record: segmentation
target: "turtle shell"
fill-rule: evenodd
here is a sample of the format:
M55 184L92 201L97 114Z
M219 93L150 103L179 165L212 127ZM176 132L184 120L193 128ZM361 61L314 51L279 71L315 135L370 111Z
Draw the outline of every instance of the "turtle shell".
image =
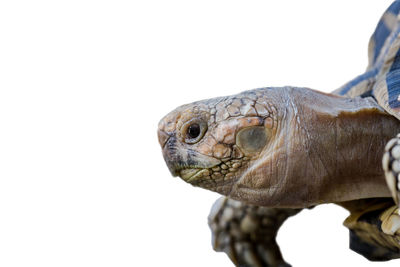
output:
M357 77L333 92L337 94L349 97L366 96L370 96L374 97L380 106L381 106L389 113L400 119L400 1L394 1L382 16L369 42L369 63L365 73Z

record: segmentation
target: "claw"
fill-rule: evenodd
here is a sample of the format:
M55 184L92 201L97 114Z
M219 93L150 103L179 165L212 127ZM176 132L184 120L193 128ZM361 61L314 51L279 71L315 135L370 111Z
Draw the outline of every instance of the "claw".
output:
M387 210L381 217L382 221L381 227L383 232L386 234L391 235L400 234L400 214L399 216L400 211L398 208L394 207L392 208Z
M397 189L397 182L395 177L391 171L387 171L389 172L385 172L386 181L393 198L396 204L399 205L399 193Z

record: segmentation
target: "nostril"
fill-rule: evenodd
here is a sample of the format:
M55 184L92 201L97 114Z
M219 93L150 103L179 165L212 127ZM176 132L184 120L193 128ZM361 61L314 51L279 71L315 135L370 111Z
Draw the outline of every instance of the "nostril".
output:
M161 146L163 149L170 136L171 135L169 135L165 132L161 130L158 130L158 139Z

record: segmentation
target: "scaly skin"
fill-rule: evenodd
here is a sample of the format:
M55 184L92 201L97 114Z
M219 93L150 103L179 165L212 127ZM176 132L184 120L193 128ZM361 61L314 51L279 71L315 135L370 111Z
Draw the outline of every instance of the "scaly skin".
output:
M286 219L300 212L302 209L293 209L271 208L248 205L225 197L222 197L215 202L208 218L208 222L213 235L213 240L212 242L214 250L225 252L235 265L243 267L248 266L261 267L266 266L287 267L291 266L283 258L276 240L277 233L280 227Z
M158 134L165 160L172 174L178 175L191 184L215 191L234 199L255 205L285 208L303 208L323 203L340 202L366 198L387 197L391 196L387 186L381 164L385 143L400 131L400 122L382 110L372 98L346 98L322 93L304 88L267 88L248 91L236 95L205 100L182 106L171 112L160 121ZM201 133L197 138L188 137L188 127L194 123L200 125Z
M271 129L276 112L275 108L269 104L262 91L255 91L236 96L216 98L181 106L169 114L160 121L158 134L160 143L164 148L163 153L168 166L173 175L178 175L191 184L227 194L231 191L233 184L237 178L248 166L249 161L252 155L245 155L237 145L235 135L239 130L250 126L265 125L267 129ZM187 145L183 142L186 134L185 123L194 119L202 120L207 123L208 129L203 139L199 143ZM199 168L201 172L191 177L184 177L179 170L190 167Z

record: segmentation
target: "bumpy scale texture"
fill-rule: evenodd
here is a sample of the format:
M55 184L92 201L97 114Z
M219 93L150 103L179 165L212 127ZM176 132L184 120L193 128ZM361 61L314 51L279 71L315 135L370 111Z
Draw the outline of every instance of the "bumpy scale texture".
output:
M235 135L238 129L244 129L251 126L264 126L268 129L273 127L274 108L266 101L265 94L268 93L268 89L258 89L244 92L235 96L229 97L221 97L197 102L179 107L171 117L165 117L160 123L159 128L167 134L175 131L179 140L185 140L186 127L193 122L192 118L201 118L207 122L208 139L193 145L192 150L219 160L218 164L212 167L201 170L194 174L190 167L198 167L185 164L181 166L183 177L190 176L187 182L204 188L213 189L218 186L222 191L230 189L232 185L232 177L237 170L248 162L252 156L253 149L257 151L257 144L245 142L250 138L241 138L239 133L238 141ZM167 138L159 136L161 144L166 141L161 138ZM263 143L263 135L259 141ZM174 116L179 113L179 117ZM242 135L247 134L244 131ZM187 156L190 157L190 151Z

